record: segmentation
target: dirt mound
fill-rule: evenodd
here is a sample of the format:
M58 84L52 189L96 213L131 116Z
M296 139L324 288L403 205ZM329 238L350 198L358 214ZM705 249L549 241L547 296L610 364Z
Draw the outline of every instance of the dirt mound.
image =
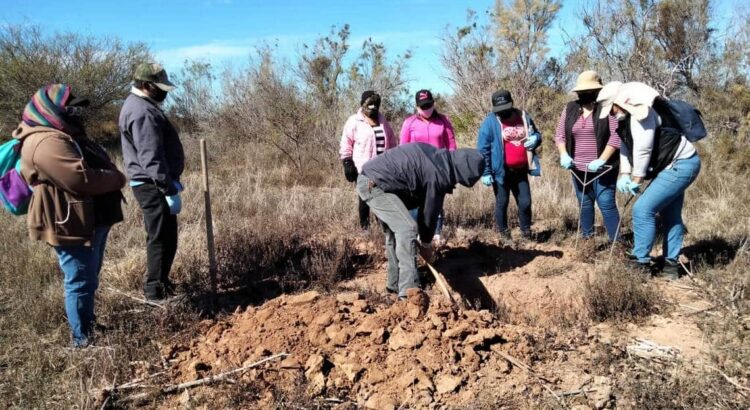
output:
M516 391L534 384L524 370L517 369L506 359L508 355L523 362L535 361L535 338L545 338L544 334L529 329L501 323L490 311L456 311L438 299L430 301L425 293L415 292L406 300L389 305L372 303L356 292L341 293L336 296L323 296L316 292L281 297L258 308L252 307L208 328L203 337L187 345L177 344L169 347L164 355L176 362L176 381L187 381L239 367L272 354L284 352L291 354L281 363L267 365L270 370L252 370L244 375L269 389L298 384L301 379L307 384L308 394L323 397L346 397L361 407L382 409L393 408L403 404L422 408L434 403L455 405L472 401L481 390L502 387L504 391ZM259 393L258 405L270 404L271 394Z

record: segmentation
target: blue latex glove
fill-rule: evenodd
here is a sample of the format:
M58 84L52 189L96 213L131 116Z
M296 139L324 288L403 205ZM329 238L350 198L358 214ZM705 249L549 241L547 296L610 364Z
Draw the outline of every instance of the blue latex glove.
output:
M527 150L531 150L536 147L539 141L539 135L535 133L533 134L529 134L527 139L524 144L524 146Z
M181 202L181 198L179 194L169 196L165 196L166 201L168 205L170 212L170 214L175 215L179 214L181 210L182 203Z
M637 195L640 191L640 188L641 184L630 181L628 184L627 188L629 193L633 195Z
M484 175L486 176L482 176L481 180L484 186L490 186L493 184L494 180L493 176L491 175Z
M176 189L177 189L178 193L184 191L184 187L179 181L173 180L173 184Z
M605 165L605 161L600 159L596 159L588 164L587 169L591 172L597 172Z
M566 169L572 169L573 167L573 160L567 153L563 153L560 157L560 166Z
M627 193L629 192L628 187L632 182L630 175L624 174L626 175L621 175L617 182L616 187L619 192L623 193Z

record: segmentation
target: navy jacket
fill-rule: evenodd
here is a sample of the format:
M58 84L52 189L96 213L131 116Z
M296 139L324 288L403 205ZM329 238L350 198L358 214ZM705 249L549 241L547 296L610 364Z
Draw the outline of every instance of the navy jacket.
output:
M130 180L154 183L160 191L166 195L176 195L177 190L173 181L178 181L184 169L184 151L177 131L160 108L145 98L130 94L126 99L120 112L119 121L124 164L127 175Z
M418 223L421 242L430 242L434 234L438 215L443 207L444 196L451 193L457 182L468 187L475 185L485 168L483 156L475 149L461 149L451 152L445 149L439 149L425 143L411 143L389 150L365 163L361 174L366 176L385 192L396 194L408 209L419 209Z

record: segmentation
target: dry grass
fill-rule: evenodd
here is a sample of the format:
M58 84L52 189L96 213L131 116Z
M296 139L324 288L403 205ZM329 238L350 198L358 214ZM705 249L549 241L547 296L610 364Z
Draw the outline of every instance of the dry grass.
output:
M160 344L176 337L189 338L200 318L205 317L206 257L203 230L203 201L198 170L197 140L186 137L189 167L185 176L184 210L180 218L180 245L173 274L190 296L184 304L167 312L151 309L110 291L109 287L139 295L145 262L145 239L140 212L127 189L126 221L113 229L107 251L97 305L98 320L108 326L99 343L107 348L81 351L67 351L68 331L63 309L61 275L49 247L26 240L24 219L0 214L0 227L8 240L0 243L0 405L7 408L92 408L97 405L95 389L134 378L138 374L160 369ZM313 286L325 291L353 273L353 266L369 263L354 251L352 239L356 236L356 199L353 186L344 182L335 158L318 159L319 166L301 171L261 146L230 144L209 136L212 161L212 196L224 305L220 315L242 305L259 302L280 292ZM739 377L750 367L747 339L748 296L745 290L748 282L747 233L750 198L744 190L729 189L742 184L743 176L727 176L711 165L705 167L698 183L687 194L685 218L690 230L687 244L708 244L690 254L703 261L695 264L696 275L708 283L710 297L730 308L721 310L722 320L706 321L705 328L717 347L716 361L724 372ZM602 272L589 285L586 299L593 319L618 322L647 316L658 306L659 296L631 272L616 269ZM544 178L532 180L533 206L536 230L550 230L553 242L573 242L577 208L568 174L557 167L551 155L544 156ZM448 235L464 235L494 229L492 190L478 185L472 189L458 188L446 204ZM279 395L279 406L301 399ZM243 394L235 391L236 402L241 406ZM515 224L515 207L511 205L510 220ZM577 328L581 323L569 323L567 328ZM644 393L637 400L652 398ZM627 214L623 226L630 224Z

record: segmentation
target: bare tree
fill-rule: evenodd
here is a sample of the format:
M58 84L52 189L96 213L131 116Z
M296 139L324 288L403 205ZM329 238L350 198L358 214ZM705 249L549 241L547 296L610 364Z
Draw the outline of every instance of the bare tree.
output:
M713 29L710 25L710 0L619 0L612 2L597 2L583 8L583 23L587 33L574 42L573 47L584 51L593 65L599 65L598 70L614 78L643 81L650 84L666 95L687 91L698 93L702 85L697 78L702 67L710 63L714 56L715 45L712 40Z
M44 34L40 27L28 26L3 25L0 29L0 112L0 132L6 135L17 125L22 111L29 99L38 89L46 84L59 82L70 84L76 94L89 98L91 102L89 113L90 133L97 138L101 133L119 136L116 125L118 102L127 95L135 66L139 63L150 59L150 54L146 45L142 43L124 44L117 39L91 37L73 33Z
M476 12L472 10L467 10L467 24L453 31L447 29L442 39L443 45L441 61L447 72L446 80L450 83L453 89L453 95L448 101L449 107L456 117L453 122L460 121L466 115L466 123L474 123L486 113L489 108L489 96L492 91L500 86L502 81L500 76L495 49L489 27L481 24ZM460 124L454 124L460 128Z
M190 132L199 132L209 130L217 110L218 100L214 87L215 76L211 64L203 61L186 60L180 72L174 76L173 82L179 85L170 95L170 112L179 124L182 130Z
M535 92L542 84L543 79L542 75L548 66L547 55L549 51L547 44L547 34L561 6L560 2L555 0L496 0L494 21L496 27L495 31L499 57L499 67L504 78L510 79L511 90L518 105L524 108L533 103L533 97Z

